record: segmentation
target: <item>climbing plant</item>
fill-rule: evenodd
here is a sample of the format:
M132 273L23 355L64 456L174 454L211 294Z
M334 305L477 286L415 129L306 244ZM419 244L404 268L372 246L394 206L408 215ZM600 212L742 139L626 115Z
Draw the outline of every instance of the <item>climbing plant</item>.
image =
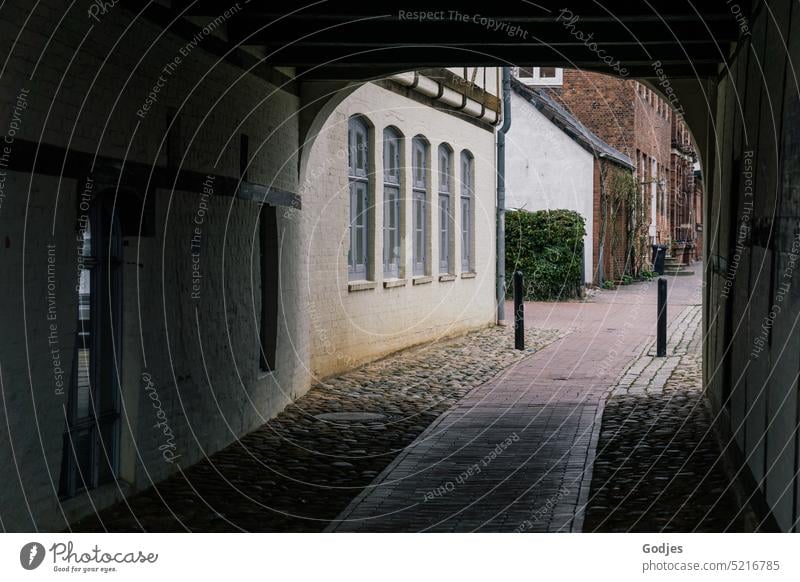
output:
M525 299L530 300L553 300L575 297L582 283L583 241L585 234L585 220L579 213L569 210L546 210L534 212L520 210L507 212L505 225L507 289L511 292L513 273L518 270L522 271L525 279Z
M641 195L633 172L614 166L606 168L606 160L601 160L601 234L600 238L601 256L609 258L608 262L611 266L610 272L601 271L601 278L616 280L638 275L646 256L647 232ZM622 264L618 264L621 246L623 259Z

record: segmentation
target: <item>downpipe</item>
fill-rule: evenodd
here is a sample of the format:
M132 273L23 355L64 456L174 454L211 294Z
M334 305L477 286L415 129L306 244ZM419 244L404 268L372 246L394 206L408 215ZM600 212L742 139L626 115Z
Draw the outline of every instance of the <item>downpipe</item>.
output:
M497 140L497 176L496 243L496 275L497 324L505 322L505 299L506 293L505 270L505 149L506 133L510 129L511 119L510 68L504 66L502 71L503 113L503 123L498 131Z

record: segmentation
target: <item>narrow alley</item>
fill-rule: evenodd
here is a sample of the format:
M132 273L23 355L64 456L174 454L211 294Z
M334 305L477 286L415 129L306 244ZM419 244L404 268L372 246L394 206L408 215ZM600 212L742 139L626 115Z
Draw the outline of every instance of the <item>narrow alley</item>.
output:
M690 404L701 407L696 349L699 344L701 269L698 264L694 277L670 277L668 358L655 358L653 348L656 309L654 280L596 292L584 301L526 303L526 352L513 351L513 333L510 327L493 327L458 338L411 349L319 384L276 418L205 461L76 526L76 531L322 531L556 531L627 530L630 517L626 499L613 496L635 482L649 486L663 478L646 460L626 464L627 458L652 449L650 443L637 441L638 416L619 403L619 397L684 389L697 390ZM685 406L660 419L657 433L695 434L708 428L708 420ZM670 495L661 505L661 512L683 513L693 485L701 485L703 474L680 472L688 496ZM713 439L703 439L696 454L713 460L720 454ZM712 490L719 494L717 510L729 518L732 491ZM644 530L660 528L663 522L643 520L631 525ZM660 408L650 405L648 414L657 414ZM617 446L624 438L628 449Z

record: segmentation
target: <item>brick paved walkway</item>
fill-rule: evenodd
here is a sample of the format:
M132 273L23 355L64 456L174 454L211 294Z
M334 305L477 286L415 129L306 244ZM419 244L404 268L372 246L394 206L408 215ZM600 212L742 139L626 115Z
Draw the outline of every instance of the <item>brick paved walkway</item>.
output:
M330 531L581 531L604 397L620 378L620 371L647 351L654 334L656 286L653 281L599 293L587 302L553 304L539 303L526 306L527 323L571 330L567 336L504 371L500 376L473 391L426 430L329 526ZM674 339L699 315L700 276L670 278L670 320ZM639 374L622 377L633 385L644 377L665 378L670 369L654 366Z
M486 382L503 369L563 335L557 330L548 330L540 326L527 332L526 352L513 350L513 329L494 326L463 337L425 344L399 353L337 377L323 381L273 419L225 449L124 502L72 526L73 531L320 531L409 444L430 424L476 386Z

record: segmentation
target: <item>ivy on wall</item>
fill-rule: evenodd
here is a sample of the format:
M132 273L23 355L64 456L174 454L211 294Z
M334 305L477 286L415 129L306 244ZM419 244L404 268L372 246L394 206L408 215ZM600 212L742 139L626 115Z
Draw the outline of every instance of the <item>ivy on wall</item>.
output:
M602 187L601 196L602 202L601 206L600 253L605 263L598 279L612 281L622 279L626 276L637 277L648 261L649 251L646 210L640 188L632 172L615 166L605 168L605 163L601 162ZM624 257L623 262L617 262L616 257ZM608 273L605 266L611 267Z
M511 294L513 288L512 278L515 271L520 270L524 274L526 300L555 300L576 297L583 280L582 273L585 227L585 220L579 213L569 210L547 210L532 212L519 210L507 212L505 225L506 263L506 287Z

